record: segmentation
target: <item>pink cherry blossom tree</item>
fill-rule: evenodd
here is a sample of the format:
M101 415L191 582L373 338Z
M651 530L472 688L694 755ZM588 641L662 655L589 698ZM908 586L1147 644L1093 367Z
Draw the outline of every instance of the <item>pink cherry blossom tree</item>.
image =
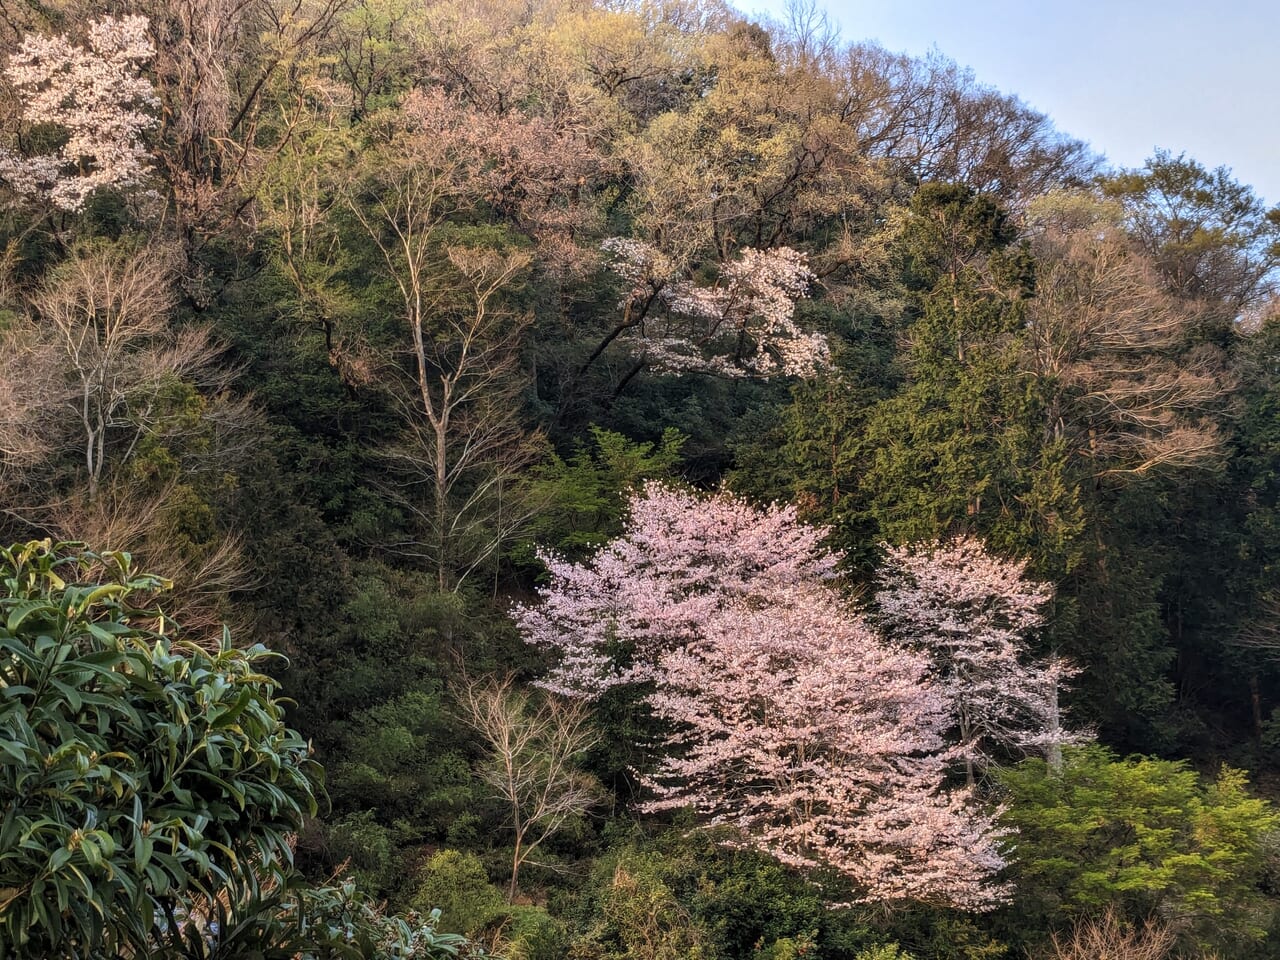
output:
M927 681L928 658L883 642L830 588L819 586L775 588L750 603L732 603L704 624L700 638L661 656L650 706L673 727L669 753L647 783L656 794L648 810L692 807L708 824L732 826L741 840L800 870L834 870L851 884L863 902L934 901L971 909L988 908L1003 892L990 879L1005 864L999 851L1000 834L991 815L975 808L971 791L944 789L950 757L942 736L949 724L947 697Z
M65 133L65 142L53 152L27 156L0 149L0 178L21 196L45 198L62 211L79 212L90 195L103 188L133 186L141 181L151 163L142 137L157 122L153 112L160 105L150 81L140 75L140 67L156 53L147 33L149 20L141 16L107 17L89 22L85 47L74 44L67 36L28 35L4 64L4 74L20 97L23 120L30 125L50 125Z
M644 782L653 793L648 810L692 807L706 823L732 827L737 842L764 850L797 869L835 871L866 901L932 900L974 909L992 905L1003 893L990 879L1003 864L994 819L974 806L972 791L945 789L947 770L956 759L943 738L951 722L947 692L929 680L930 658L883 641L841 597L832 582L839 557L824 544L825 530L801 523L790 506L761 510L728 495L705 497L653 483L631 496L629 530L582 564L545 557L552 575L541 604L518 607L515 615L528 641L551 652L557 661L544 685L556 692L591 699L621 684L645 684L648 706L669 730L656 769Z
M622 301L623 322L617 331L649 367L672 374L696 372L732 377L766 377L774 375L812 376L829 364L829 345L823 335L803 329L795 320L796 303L807 296L814 277L805 254L788 247L742 250L737 260L721 263L716 281L705 285L677 275L676 263L650 244L635 239L612 238L603 244L615 272L630 285Z
M540 554L550 573L549 583L540 590L541 603L518 606L513 613L528 642L550 652L556 662L543 684L556 693L594 698L617 685L651 680L661 651L695 640L706 621L724 606L777 587L800 586L834 578L839 556L824 545L825 530L800 523L793 506L775 506L762 510L729 495L706 498L659 483L650 483L629 498L629 529L584 563L573 563L546 552Z
M1058 658L1035 661L1028 656L1027 641L1044 623L1043 609L1052 596L1052 586L1028 578L1025 560L1005 560L991 555L980 540L968 536L947 541L888 549L877 598L878 620L888 635L930 657L940 685L951 705L965 759L968 783L973 784L975 768L989 764L995 750L1042 751L1052 764L1060 764L1062 744L1082 740L1086 734L1064 728L1060 706L1060 690L1076 671L1068 662Z

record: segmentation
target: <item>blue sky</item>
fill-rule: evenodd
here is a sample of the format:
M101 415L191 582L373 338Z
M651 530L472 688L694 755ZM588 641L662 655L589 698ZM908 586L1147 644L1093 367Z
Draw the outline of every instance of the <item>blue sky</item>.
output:
M1280 0L923 0L818 0L840 25L845 40L875 39L891 50L922 54L935 45L942 53L974 69L979 80L1012 94L1051 116L1059 128L1090 143L1114 164L1138 167L1156 146L1187 154L1210 168L1225 164L1273 205L1280 199ZM776 14L784 0L735 0L741 10Z

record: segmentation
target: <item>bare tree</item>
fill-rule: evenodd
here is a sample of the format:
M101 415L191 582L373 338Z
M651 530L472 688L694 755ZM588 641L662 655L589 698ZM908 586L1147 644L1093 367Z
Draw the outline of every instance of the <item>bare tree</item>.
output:
M1172 954L1176 939L1172 930L1166 925L1150 920L1140 925L1127 923L1113 907L1100 916L1077 921L1069 935L1053 934L1051 951L1045 960L1163 960Z
M426 377L426 332L437 296L431 282L432 267L440 259L441 232L451 216L470 207L462 159L449 147L450 107L444 95L415 92L406 97L398 110L389 111L370 121L376 139L367 152L367 167L351 182L347 198L349 207L376 246L401 297L404 314L414 345L420 378Z
M830 71L840 53L840 28L831 18L826 9L815 0L787 0L782 12L781 23L772 29L777 38L772 49L791 69L825 73Z
M1046 428L1052 439L1065 440L1072 451L1089 462L1095 475L1139 477L1161 469L1199 466L1222 456L1223 438L1214 419L1222 412L1233 383L1220 352L1209 346L1191 347L1197 314L1165 291L1155 267L1087 197L1057 197L1040 204L1034 246L1038 259L1036 298L1030 302L1029 348L1031 364L1042 381L1051 386Z
M1100 160L1085 144L1057 132L1049 118L1013 97L979 83L971 72L936 52L922 58L891 53L873 42L849 46L833 73L839 86L838 117L856 131L859 143L868 156L921 180L961 182L980 192L996 194L1005 205L1020 209L1045 190L1084 183L1096 172Z
M217 387L229 376L214 366L222 351L204 327L189 327L175 332L169 327L168 314L172 304L173 276L170 258L164 248L132 248L120 244L82 247L52 272L31 299L46 343L58 349L67 385L65 396L79 430L84 468L90 500L95 496L109 461L108 443L115 443L117 462L130 459L142 439L157 429L163 411L162 394L165 384L191 378L203 379Z
M389 121L390 133L348 199L350 207L379 250L401 298L412 355L411 389L403 400L408 440L392 453L402 472L406 504L426 528L423 541L401 547L420 552L434 566L440 590L454 589L496 555L529 513L516 502L517 476L535 455L536 438L523 431L519 418L518 349L531 318L502 305L502 293L530 265L529 255L445 244L444 229L452 215L472 203L470 173L464 152L456 149L451 104L444 96L412 95Z
M586 703L518 689L511 677L501 679L465 680L459 695L466 719L483 736L489 751L480 776L508 806L514 840L508 899L514 900L518 890L519 871L537 849L571 819L587 813L599 795L594 781L575 767L575 761L598 741L598 736L590 726Z
M537 457L538 437L524 432L519 419L521 385L517 378L519 344L531 318L501 308L495 301L499 293L528 262L524 254L502 255L489 251L457 247L447 250L448 262L463 279L458 290L463 303L435 314L437 333L430 339L414 336L419 372L416 408L408 419L410 444L392 452L414 489L427 489L427 499L411 496L407 503L424 525L429 558L434 564L440 589L455 588L498 554L531 515L532 505L519 497L521 472Z
M171 327L174 253L168 248L120 243L76 246L30 295L28 311L0 332L0 470L5 512L25 532L89 542L97 549L133 552L145 566L167 571L178 583L165 612L181 614L193 636L212 638L228 615L227 595L247 585L237 540L204 519L208 509L195 485L195 477L223 474L250 446L252 417L248 399L232 397L227 390L234 372L218 364L224 350L203 327Z

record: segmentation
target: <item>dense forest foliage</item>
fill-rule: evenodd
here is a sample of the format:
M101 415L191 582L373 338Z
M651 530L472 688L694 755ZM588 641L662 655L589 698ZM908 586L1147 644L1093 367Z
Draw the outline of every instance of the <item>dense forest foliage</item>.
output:
M840 39L818 8L798 2L780 22L756 22L714 0L0 0L0 543L0 728L0 958L507 957L517 960L966 960L1280 956L1280 769L1280 216L1244 185L1175 151L1117 170L1039 113L939 55L919 59Z

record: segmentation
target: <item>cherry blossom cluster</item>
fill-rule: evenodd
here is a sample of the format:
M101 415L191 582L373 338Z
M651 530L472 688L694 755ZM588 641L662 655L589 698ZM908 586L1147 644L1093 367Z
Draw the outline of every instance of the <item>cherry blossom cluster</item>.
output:
M156 54L148 36L148 18L140 16L105 17L88 24L87 46L75 46L67 36L27 35L3 68L6 76L22 99L22 118L30 125L51 125L63 131L67 140L55 152L28 157L0 149L0 178L21 195L46 198L58 208L72 212L80 210L90 195L99 189L139 184L151 162L142 135L157 122L152 112L160 105L150 81L139 75L140 66Z
M833 869L849 879L862 901L936 901L976 910L991 906L1002 892L989 879L1004 866L993 816L976 808L970 791L944 789L952 756L942 735L950 722L946 696L928 680L928 659L883 642L829 587L767 589L748 603L732 604L706 623L699 638L660 657L650 708L676 730L657 772L646 781L657 798L645 805L650 810L692 807L708 824L733 826L741 844L756 847L798 870Z
M648 785L650 810L691 807L708 823L732 827L738 843L761 849L796 868L838 871L863 901L922 900L981 910L998 902L1004 891L990 879L1004 864L993 814L976 808L971 790L947 790L948 771L957 758L945 735L953 723L946 688L932 680L930 657L881 638L842 597L833 582L839 557L824 545L826 530L800 523L792 507L756 508L729 495L706 497L652 483L631 497L629 529L583 564L546 557L551 576L539 604L519 607L515 615L528 641L555 654L556 664L545 685L564 695L593 698L620 684L644 684L649 708L670 730Z
M649 483L629 500L630 528L584 563L574 563L545 552L540 554L551 576L538 604L518 606L513 613L529 643L554 653L557 662L543 684L554 693L595 698L615 685L651 680L660 651L698 637L702 624L726 605L749 598L765 588L794 586L832 579L840 557L824 545L825 530L799 522L793 506L772 506L762 511L743 500L726 495L708 498L658 483ZM617 657L619 643L629 648L625 662Z
M611 266L614 272L632 285L624 300L639 300L655 290L659 290L673 280L676 269L674 261L651 244L632 238L618 236L606 239L601 245L602 250L611 256Z
M963 749L971 763L986 764L996 749L1019 751L1037 750L1051 755L1065 743L1081 741L1087 734L1063 728L1058 695L1076 669L1062 659L1032 660L1026 647L1030 638L1044 623L1043 609L1054 594L1050 586L1027 577L1025 560L1006 560L991 555L981 541L969 536L948 541L888 549L877 598L878 620L888 634L931 658L936 676L950 702Z
M773 375L812 376L830 364L829 344L823 335L802 329L795 321L796 303L807 296L814 278L805 254L785 246L768 250L744 249L737 260L721 264L717 280L708 286L674 276L674 263L651 245L634 239L613 238L603 243L616 273L631 285L623 301L624 310L635 311L638 305L645 305L630 337L652 367L672 374L699 372L734 377L765 377Z

